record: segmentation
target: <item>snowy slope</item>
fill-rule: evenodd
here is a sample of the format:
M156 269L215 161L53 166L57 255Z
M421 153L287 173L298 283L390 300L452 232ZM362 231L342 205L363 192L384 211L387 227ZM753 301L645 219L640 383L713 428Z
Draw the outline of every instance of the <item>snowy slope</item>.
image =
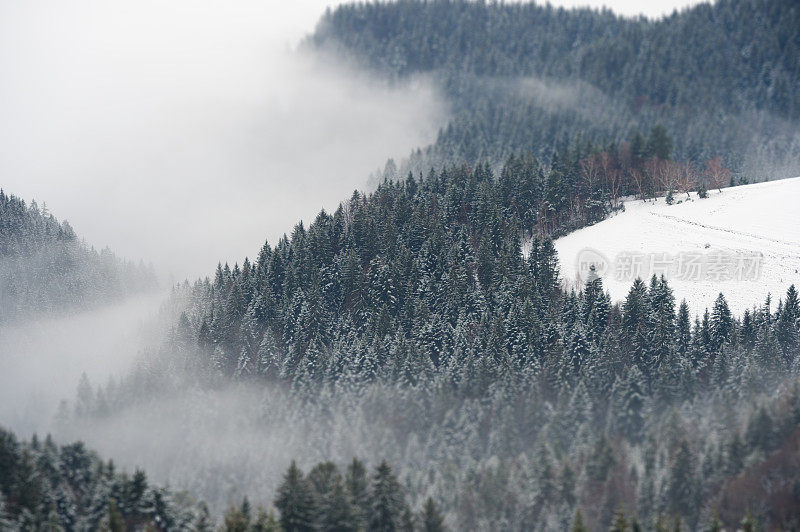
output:
M688 202L685 194L675 195L676 204L667 205L664 198L648 201L632 200L625 203L625 211L595 225L580 230L555 241L564 280L568 288L585 282L589 264L595 264L613 300L623 300L637 274L647 281L653 273L664 273L674 290L677 302L685 297L693 313L699 313L711 305L720 291L724 293L732 309L738 314L756 304L761 305L769 292L773 295L773 309L790 284L800 287L800 177L711 191L707 199L699 199L694 193Z

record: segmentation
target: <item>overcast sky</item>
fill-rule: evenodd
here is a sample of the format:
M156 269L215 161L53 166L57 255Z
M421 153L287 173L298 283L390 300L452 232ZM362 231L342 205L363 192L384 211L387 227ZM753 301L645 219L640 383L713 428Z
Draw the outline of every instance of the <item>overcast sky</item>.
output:
M126 258L151 260L160 271L178 278L211 273L217 260L235 261L255 254L265 238L276 239L299 219L310 220L321 207L333 208L391 156L403 158L412 148L432 142L448 111L432 88L421 79L407 87L390 89L348 67L297 56L289 51L312 29L327 5L342 2L267 0L141 0L126 2L103 0L0 0L0 187L11 193L45 202L59 218L66 219L94 246L109 246ZM647 3L620 0L610 4L621 13L657 16L689 2L652 1ZM603 2L559 0L555 5L599 5Z

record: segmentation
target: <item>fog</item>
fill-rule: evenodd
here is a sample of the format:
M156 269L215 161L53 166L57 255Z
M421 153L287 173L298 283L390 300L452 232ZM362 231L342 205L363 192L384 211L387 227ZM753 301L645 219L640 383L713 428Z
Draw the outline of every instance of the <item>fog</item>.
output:
M380 423L368 428L360 408L346 408L331 398L325 415L312 405L304 405L278 390L267 387L240 383L217 389L189 387L115 410L112 416L93 418L89 421L74 420L67 426L55 426L55 434L61 439L80 439L129 471L136 467L144 468L152 479L180 490L185 490L207 502L215 513L222 513L230 503L247 496L255 503L269 505L274 497L274 491L290 461L296 459L305 470L318 461L333 460L343 464L357 456L370 461L372 465L382 458L400 459L397 446L381 446L381 437L385 438L389 429Z
M66 3L37 0L23 3L0 3L0 166L5 190L28 199L34 198L71 224L92 246L109 246L127 259L152 261L159 272L178 280L210 273L218 261L233 261L254 255L267 237L273 242L302 218L309 221L322 208L332 209L355 188L363 188L370 172L382 166L388 157L402 158L414 148L431 142L446 113L430 83L417 79L402 87L389 87L329 57L313 57L294 50L331 2L223 1L135 2L122 3L93 0Z
M45 316L10 325L3 325L0 336L0 423L24 434L49 430L60 400L73 398L80 377L83 372L95 382L104 384L110 375L124 374L140 352L153 337L145 332L154 312L165 296L163 292L133 297L122 303L69 316Z
M430 83L422 78L393 88L347 64L297 51L297 46L331 2L223 1L129 2L35 0L22 3L0 2L0 185L6 192L43 203L60 219L66 219L91 246L110 247L123 258L153 262L165 288L173 280L212 274L217 261L238 261L255 255L267 237L273 243L300 219L310 221L321 208L332 209L354 189L364 187L370 174L392 156L402 158L416 147L431 142L447 111ZM140 325L153 317L164 296L158 294L67 317L51 316L4 328L0 338L0 423L24 433L47 430L59 400L73 397L81 373L86 372L95 384L125 372L147 341L141 337Z

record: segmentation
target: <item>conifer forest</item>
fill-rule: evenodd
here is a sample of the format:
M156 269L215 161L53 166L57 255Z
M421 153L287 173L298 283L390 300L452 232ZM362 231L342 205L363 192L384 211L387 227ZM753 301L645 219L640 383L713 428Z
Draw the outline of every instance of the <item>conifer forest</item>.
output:
M0 111L7 123L0 136L0 304L0 531L377 531L800 531L800 32L800 4L792 0L662 1L658 11L635 11L622 0L586 4L457 0L308 1L308 5L253 0L62 5L35 0L0 7L0 55ZM582 248L577 260L563 255L566 239Z

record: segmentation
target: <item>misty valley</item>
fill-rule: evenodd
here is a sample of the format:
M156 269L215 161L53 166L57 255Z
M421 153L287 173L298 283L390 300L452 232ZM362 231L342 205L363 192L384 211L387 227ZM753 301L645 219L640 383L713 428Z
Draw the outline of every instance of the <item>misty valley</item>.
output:
M800 7L792 0L663 1L662 12L625 12L625 1L588 2L592 7L452 0L262 2L84 3L71 6L37 1L0 6L0 112L4 116L0 160L0 530L19 531L668 531L800 530L800 90Z

